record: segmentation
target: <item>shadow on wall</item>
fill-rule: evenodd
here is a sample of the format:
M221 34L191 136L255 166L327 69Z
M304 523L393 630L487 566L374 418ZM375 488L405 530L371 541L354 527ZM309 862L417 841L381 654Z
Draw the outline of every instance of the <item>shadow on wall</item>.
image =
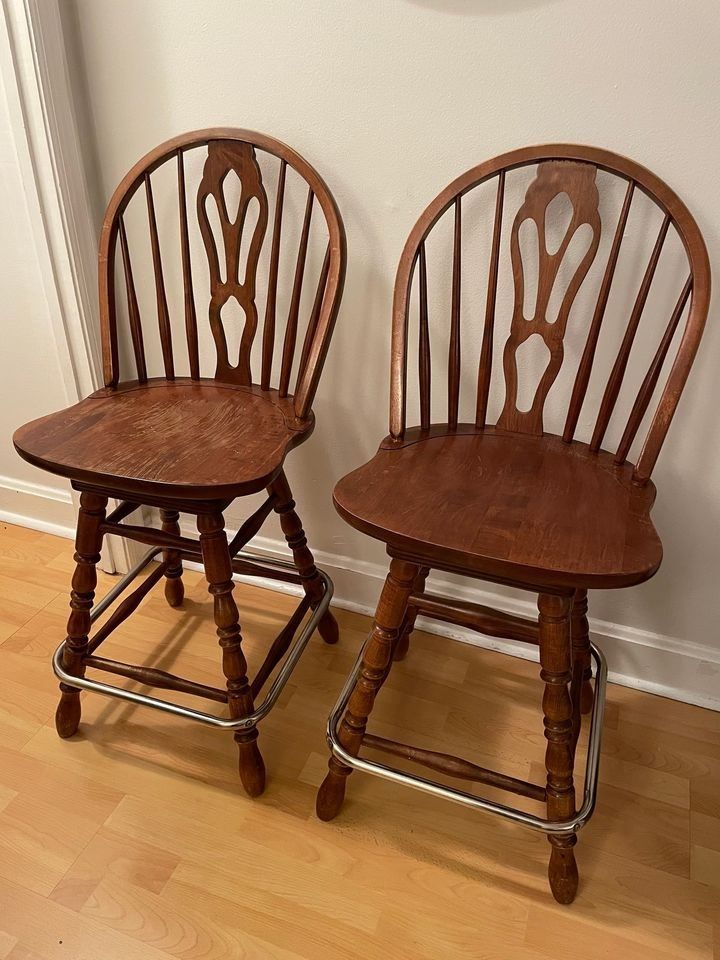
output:
M514 13L528 9L551 5L558 2L558 0L406 0L409 4L442 12L460 15L472 15L479 16L491 14Z

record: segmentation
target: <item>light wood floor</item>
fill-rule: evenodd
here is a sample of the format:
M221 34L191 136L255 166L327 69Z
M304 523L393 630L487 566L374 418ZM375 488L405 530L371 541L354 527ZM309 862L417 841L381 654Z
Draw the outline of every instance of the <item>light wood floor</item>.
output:
M86 694L79 736L63 743L52 727L57 690L48 659L64 633L72 550L70 542L21 528L1 527L0 531L0 960L96 960L356 958L553 958L557 960L686 960L720 956L720 715L614 686L610 688L598 810L576 847L582 885L574 906L558 907L546 887L547 842L542 836L360 774L351 777L345 810L333 824L321 824L314 816L314 794L326 768L325 717L368 629L367 618L338 610L342 644L333 650L314 638L276 709L262 726L260 740L270 775L265 797L251 802L238 789L233 738L209 728ZM544 744L539 709L541 691L536 665L416 633L409 658L396 667L380 698L372 730L466 756L523 777L541 777ZM186 671L201 682L217 682L219 667L209 604L199 574L185 573L189 599L183 611L168 609L159 590L106 645L107 655ZM237 586L251 663L273 635L292 600L275 593ZM101 591L113 580L102 576Z

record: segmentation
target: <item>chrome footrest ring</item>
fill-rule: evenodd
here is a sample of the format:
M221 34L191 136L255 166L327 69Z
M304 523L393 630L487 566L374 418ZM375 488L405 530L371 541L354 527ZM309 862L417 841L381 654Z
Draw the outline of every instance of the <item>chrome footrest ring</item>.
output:
M324 588L323 596L312 611L311 616L288 651L262 703L246 716L237 718L224 718L199 710L142 693L122 688L87 677L77 677L67 673L62 664L64 640L55 652L52 662L54 672L61 682L74 689L93 691L109 697L159 710L208 725L231 731L254 728L272 709L310 639L328 609L333 592L333 585L329 576L318 568L318 573ZM151 561L161 552L161 548L153 548L101 599L91 612L91 622L100 616ZM261 558L262 566L296 570L294 564L290 561ZM240 552L237 557L250 563L261 561L256 555Z
M347 766L471 808L497 814L505 819L551 835L565 835L577 832L588 822L595 808L599 771L599 764L607 678L607 664L603 653L595 644L591 644L590 652L595 665L594 698L591 715L582 806L571 819L563 821L551 821L500 803L474 796L468 792L444 785L379 762L353 756L340 743L338 734L340 723L361 668L364 645L329 718L326 735L329 747L338 761Z

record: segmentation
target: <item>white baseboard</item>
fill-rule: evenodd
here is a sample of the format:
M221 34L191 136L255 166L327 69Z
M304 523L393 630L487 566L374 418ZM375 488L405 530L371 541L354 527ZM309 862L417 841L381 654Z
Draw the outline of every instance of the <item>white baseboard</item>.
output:
M75 516L69 487L65 488L53 487L38 483L24 481L0 475L0 521L71 539L75 537Z
M590 617L590 626L593 637L606 655L609 665L609 677L612 682L661 696L720 711L720 651L670 637ZM314 550L315 561L332 578L335 588L333 603L338 606L373 617L387 569L382 565ZM512 614L533 617L537 616L535 602L508 597L493 591L447 581L440 576L431 578L431 587L438 592L484 604ZM419 617L417 627L432 633L530 660L538 660L536 647L512 641L486 637L460 627ZM288 557L287 549L283 541L258 536L247 546L249 551L266 557ZM297 587L268 580L238 577L236 579L287 593L298 593ZM188 536L193 532L188 525Z

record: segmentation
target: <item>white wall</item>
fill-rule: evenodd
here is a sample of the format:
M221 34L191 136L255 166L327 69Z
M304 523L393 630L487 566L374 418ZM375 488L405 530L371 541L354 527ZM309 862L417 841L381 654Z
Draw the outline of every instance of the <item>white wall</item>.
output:
M0 348L0 377L2 402L0 406L0 519L64 530L73 524L73 511L68 484L61 478L44 474L20 459L12 446L11 437L15 429L25 422L67 405L69 398L65 386L65 373L61 369L50 311L44 291L44 279L36 248L26 190L32 175L18 141L12 110L19 110L17 91L13 84L6 43L5 22L0 18L0 58L3 68L0 74L0 209L3 213L0 234L0 298L2 313L2 344Z
M334 513L329 499L334 480L369 457L387 428L388 355L392 280L403 241L422 208L456 174L487 157L526 143L560 140L591 143L619 151L649 166L676 188L700 223L716 266L719 252L720 194L716 185L720 143L717 57L720 46L720 9L714 0L603 0L394 0L183 0L67 0L65 11L73 78L86 112L86 157L105 200L131 163L157 142L184 130L222 123L264 130L292 144L316 164L335 193L347 227L350 260L346 292L335 339L316 404L318 428L312 440L290 458L289 470L312 542L338 580L345 600L373 603L384 563L382 547L350 530ZM655 475L660 492L653 517L667 547L663 568L653 581L632 590L592 594L591 606L617 674L704 703L720 697L719 591L720 448L718 434L720 333L713 310L699 359Z

